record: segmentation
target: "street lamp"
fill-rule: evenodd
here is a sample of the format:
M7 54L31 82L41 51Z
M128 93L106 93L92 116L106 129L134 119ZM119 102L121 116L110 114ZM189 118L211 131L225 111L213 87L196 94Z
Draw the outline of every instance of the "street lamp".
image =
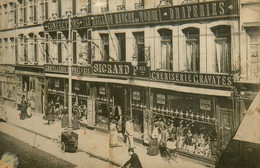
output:
M133 58L132 62L132 66L135 67L138 65L137 56L136 55L132 55L134 56L131 58Z

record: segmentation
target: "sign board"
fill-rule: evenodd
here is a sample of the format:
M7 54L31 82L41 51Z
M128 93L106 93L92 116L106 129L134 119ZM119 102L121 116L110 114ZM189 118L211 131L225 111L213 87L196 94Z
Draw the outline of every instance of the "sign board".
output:
M95 127L95 99L93 98L88 98L87 101L87 106L88 110L87 115L87 125L90 127Z
M189 22L208 19L213 19L222 18L226 19L225 15L226 16L231 16L238 15L238 3L234 0L230 1L226 0L220 0L216 1L213 1L197 3L177 5L173 6L162 7L146 9L130 11L120 12L107 13L106 15L100 14L94 15L90 15L79 17L73 17L71 20L71 27L75 29L78 28L104 27L108 25L115 26L120 26L133 24L138 25L136 24L163 23L171 22L169 23L178 22ZM61 19L53 21L48 21L44 22L44 31L65 30L69 28L69 23L68 19Z
M133 70L132 66L130 62L112 62L98 61L94 61L92 65L93 67L93 73L96 74L113 75L128 76L132 75L133 71Z
M211 74L191 73L185 72L181 72L161 71L150 71L150 80L158 81L162 81L178 83L186 83L202 85L224 86L232 86L234 80L232 75Z
M105 87L101 86L100 88L99 86L99 94L102 95L106 95L106 91Z
M157 94L157 103L160 104L165 104L165 95L159 94Z
M140 92L138 91L133 91L133 100L135 100L139 101L140 99Z
M211 100L209 99L200 99L200 109L203 110L207 111L211 111Z

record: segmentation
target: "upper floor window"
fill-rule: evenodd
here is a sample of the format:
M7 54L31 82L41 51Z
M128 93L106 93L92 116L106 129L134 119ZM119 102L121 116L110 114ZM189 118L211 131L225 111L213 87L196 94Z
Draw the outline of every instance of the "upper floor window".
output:
M9 17L9 21L15 24L17 23L17 10L16 3L10 3L10 10Z
M159 60L159 69L164 70L172 70L173 68L172 45L172 31L168 29L161 29L158 31L160 35L161 44L160 48L161 48Z
M199 37L199 29L195 28L187 28L183 30L183 32L185 35L186 41L185 39L186 49L186 58L185 65L186 69L184 70L194 72L199 72L200 70L200 54L199 50L200 46Z
M30 10L29 16L30 14L29 18L31 22L36 22L37 20L37 1L35 0L30 0L29 5L29 10L30 8L29 12Z
M120 61L126 61L126 42L125 33L118 33L117 35L116 33L117 41L117 56L118 56L117 60Z
M135 1L134 5L135 9L143 9L144 7L144 0L135 0Z
M104 11L104 13L109 12L109 0L100 0L100 3L102 4L101 9L102 14ZM96 4L98 7L100 4Z
M126 0L117 0L116 3L117 12L118 11L125 11L126 10L125 1Z
M19 22L22 23L27 23L27 6L26 8L27 5L25 0L18 0L20 8L19 6Z
M134 54L137 58L138 62L145 62L145 51L144 36L144 32L136 32L138 33L134 33L134 38L135 40L134 47L135 45L134 50Z
M57 0L57 17L60 18L62 17L62 4L61 0Z
M102 41L101 45L102 49L102 54L101 52L102 56L102 60L105 61L109 61L109 34L100 34Z
M160 0L160 2L159 6L168 6L172 5L172 0Z
M259 77L259 67L260 62L259 58L260 50L260 34L258 33L252 33L250 34L249 35L250 40L249 45L249 52L248 56L249 64L249 78L253 78L255 79Z
M41 20L47 20L48 18L48 0L40 0L40 16Z
M84 1L79 1L78 4L79 7L78 8L80 9L79 14L82 15L86 15L87 13L91 13L91 7L92 3L91 5L91 0L86 0ZM74 0L72 1L77 1L78 0ZM74 6L74 2L73 3Z
M214 44L215 45L214 48L215 52L214 53L214 66L213 64L214 72L217 73L230 73L231 69L231 30L230 26L218 26L211 28L212 32L213 32L215 37Z

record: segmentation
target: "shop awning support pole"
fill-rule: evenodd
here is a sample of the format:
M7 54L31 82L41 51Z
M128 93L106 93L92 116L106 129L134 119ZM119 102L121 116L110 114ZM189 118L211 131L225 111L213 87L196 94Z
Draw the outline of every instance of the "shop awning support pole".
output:
M68 85L69 89L68 94L68 110L69 118L69 122L68 131L70 135L72 131L72 73L71 69L72 65L71 48L71 17L69 13L69 22L68 43L68 72L69 77L68 80Z

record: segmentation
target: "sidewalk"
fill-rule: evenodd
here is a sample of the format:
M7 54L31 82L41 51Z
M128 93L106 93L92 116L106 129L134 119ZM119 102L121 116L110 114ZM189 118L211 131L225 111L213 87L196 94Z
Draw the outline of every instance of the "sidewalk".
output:
M129 158L128 151L127 153L127 148L124 144L122 147L112 148L109 147L109 134L101 133L97 131L84 128L74 131L79 135L78 144L79 150L87 153L97 157L102 160L106 160L118 166L124 164ZM43 125L47 121L42 119L42 114L34 113L32 117L24 120L19 120L19 115L20 111L17 110L10 107L6 107L8 118L8 123L23 129L27 131L32 132L43 137L47 139L55 140L58 142L59 137L64 130L61 127L61 123L58 121L51 125ZM191 161L185 158L179 157L177 159L177 163L173 161L168 162L163 158L159 155L155 156L148 156L146 153L147 147L141 144L135 143L136 148L135 151L138 155L144 168L148 167L152 167L156 168L158 167L163 168L170 167L181 168L185 167L200 168L204 167L204 166Z

